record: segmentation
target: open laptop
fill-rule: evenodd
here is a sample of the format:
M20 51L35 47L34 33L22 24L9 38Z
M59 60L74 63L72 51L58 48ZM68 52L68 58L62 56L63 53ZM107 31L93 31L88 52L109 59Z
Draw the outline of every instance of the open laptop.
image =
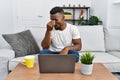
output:
M70 55L72 54L67 55L53 54L41 54L39 55L38 55L39 69L40 73L73 73L75 68L75 59L76 59L75 55Z

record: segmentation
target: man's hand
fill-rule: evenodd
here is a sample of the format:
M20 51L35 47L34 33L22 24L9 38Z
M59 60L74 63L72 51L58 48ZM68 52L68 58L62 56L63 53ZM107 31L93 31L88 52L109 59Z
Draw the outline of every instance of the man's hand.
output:
M69 48L70 47L66 47L62 49L60 53L60 54L64 54L64 55L68 54Z
M47 26L47 30L50 31L52 31L54 26L55 26L55 20L50 20L52 21L48 22Z

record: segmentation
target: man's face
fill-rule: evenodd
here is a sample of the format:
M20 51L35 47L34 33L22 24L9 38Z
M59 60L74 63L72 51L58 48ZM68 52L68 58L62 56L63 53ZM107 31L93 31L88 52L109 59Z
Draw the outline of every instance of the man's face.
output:
M56 30L61 30L62 25L63 27L64 21L64 14L58 13L50 15L51 20L55 20L55 26L54 26Z

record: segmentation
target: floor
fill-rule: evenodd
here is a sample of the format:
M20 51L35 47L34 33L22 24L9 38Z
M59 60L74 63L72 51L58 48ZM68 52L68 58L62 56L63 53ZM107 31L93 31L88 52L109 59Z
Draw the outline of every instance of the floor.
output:
M120 80L120 73L113 73L118 79L119 80Z

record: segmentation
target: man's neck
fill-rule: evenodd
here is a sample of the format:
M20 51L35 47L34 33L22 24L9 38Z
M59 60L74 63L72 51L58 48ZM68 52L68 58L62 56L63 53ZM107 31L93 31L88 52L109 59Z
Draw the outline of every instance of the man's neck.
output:
M66 27L67 25L64 21L63 27L62 25L61 30L64 30Z

